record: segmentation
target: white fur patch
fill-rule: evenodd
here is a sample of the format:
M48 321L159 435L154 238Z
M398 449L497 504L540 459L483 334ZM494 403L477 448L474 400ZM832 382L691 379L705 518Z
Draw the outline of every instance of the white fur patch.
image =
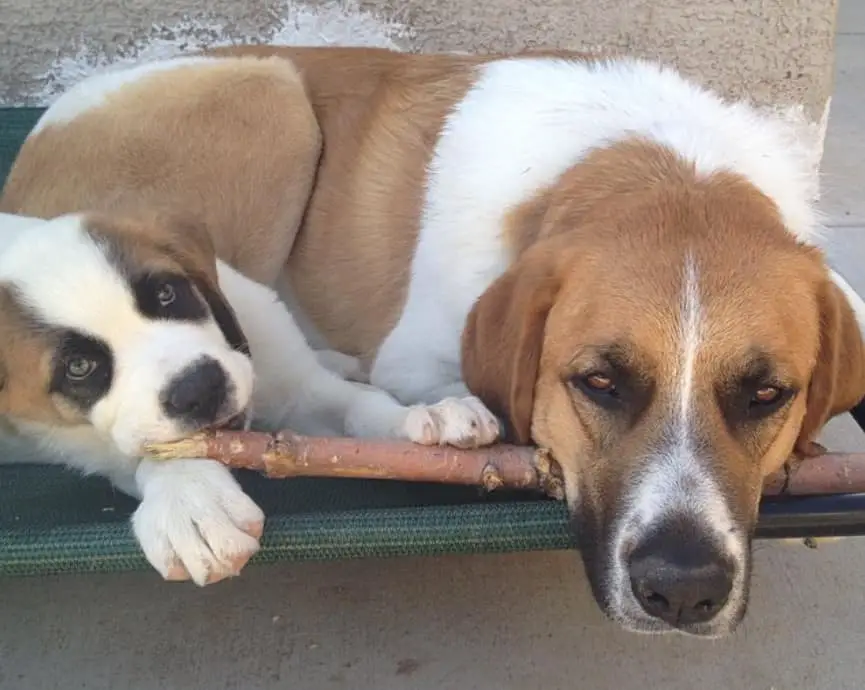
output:
M657 624L642 609L632 591L626 559L627 544L637 544L642 536L648 534L668 516L688 516L716 542L722 551L735 565L735 574L730 596L724 608L708 626L722 634L728 630L741 606L745 593L747 569L745 562L747 555L746 536L736 529L726 501L715 480L690 446L674 442L670 447L646 460L647 470L631 488L615 536L606 589L610 595L610 606L613 616L627 626L639 629L641 624L648 624L652 629Z
M406 427L409 438L415 442L425 445L449 445L465 448L472 448L492 444L498 439L500 432L498 420L486 408L477 397L469 396L461 398L448 397L435 404L413 408L406 422Z
M241 326L248 337L257 374L253 404L258 424L274 429L289 428L300 433L323 436L334 435L364 438L399 438L427 445L437 444L464 447L475 447L491 443L498 437L498 422L476 398L446 399L434 404L405 407L379 388L342 378L364 379L363 372L357 371L357 361L332 352L317 353L310 349L293 317L272 289L251 281L224 263L218 265L221 286L235 308Z
M678 376L679 380L679 413L678 434L683 445L690 445L691 427L693 412L693 391L696 359L702 338L701 334L702 320L697 268L693 255L686 255L680 315L681 341L681 352Z
M244 493L227 468L215 461L193 459L164 462L144 460L138 466L136 480L142 499L132 518L133 530L148 560L165 579L191 579L200 586L235 575L258 550L265 516L258 506Z

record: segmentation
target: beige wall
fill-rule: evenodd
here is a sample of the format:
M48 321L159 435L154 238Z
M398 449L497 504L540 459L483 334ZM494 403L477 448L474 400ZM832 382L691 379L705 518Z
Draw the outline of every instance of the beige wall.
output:
M418 46L425 50L497 50L544 44L575 48L601 46L671 61L690 74L720 88L730 95L750 95L763 104L805 103L812 117L818 117L830 91L837 0L545 0L541 3L524 0L419 0L406 4L405 21L419 32ZM402 0L364 0L364 5L386 13L405 4Z
M543 45L588 49L602 47L660 58L732 96L749 96L766 106L800 106L806 123L821 123L832 87L834 27L838 0L542 0L359 0L360 6L312 0L304 4L275 4L266 0L88 0L3 0L0 4L0 24L4 35L0 45L0 101L11 103L41 103L89 70L88 62L139 55L150 57L236 40L272 40L285 43L359 43L396 46L412 50L504 50ZM822 148L822 131L818 125L814 135Z

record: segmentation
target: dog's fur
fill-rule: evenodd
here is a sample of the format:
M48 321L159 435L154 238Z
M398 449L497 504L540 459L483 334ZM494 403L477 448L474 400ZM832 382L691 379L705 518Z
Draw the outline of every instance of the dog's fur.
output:
M165 387L205 353L219 361L233 383L220 420L243 410L251 394L259 420L304 431L394 436L472 446L494 442L500 431L487 407L501 417L510 440L547 446L562 468L590 582L602 609L629 629L717 635L731 631L746 612L751 545L762 481L795 451L806 455L822 425L865 395L865 360L860 324L865 305L825 264L813 241L818 231L807 155L781 124L742 104L727 104L668 69L630 59L597 60L556 52L524 56L408 56L381 50L245 47L90 78L57 100L23 146L0 203L3 212L53 219L21 234L2 262L4 411L27 434L34 428L77 465L111 475L144 497L134 523L146 553L160 571L203 581L236 571L254 549L262 517L218 465L194 461L157 466L134 455L140 441L180 436L192 427L164 422L159 411ZM58 360L58 330L99 337L116 362L117 375L96 403L83 407L47 386ZM221 305L193 324L148 320L135 305L135 278L149 271L150 262L191 279L195 296ZM690 596L706 584L706 571L728 583L708 597L660 612L643 587L661 571ZM323 361L350 378L369 376L372 391L321 368L270 288L287 302ZM112 458L96 462L70 451L74 435L103 438ZM256 384L249 366L219 320L233 311L250 344ZM104 310L92 315L94 293ZM176 210L193 220L178 226ZM23 356L31 342L39 358Z

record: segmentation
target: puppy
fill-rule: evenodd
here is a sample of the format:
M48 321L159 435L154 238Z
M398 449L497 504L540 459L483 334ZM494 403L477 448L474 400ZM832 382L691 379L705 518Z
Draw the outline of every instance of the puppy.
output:
M190 459L161 463L141 456L146 443L174 440L206 428L253 420L259 429L293 428L312 434L402 438L424 443L472 443L473 433L458 406L446 400L436 406L404 407L382 392L345 381L339 374L357 375L356 361L332 352L313 353L274 292L215 258L205 227L167 216L137 215L134 220L114 214L70 213L47 220L0 214L0 409L11 431L3 439L5 461L52 461L106 476L121 490L142 500L132 519L133 530L149 562L168 580L191 579L201 586L236 574L257 550L265 516L220 462ZM326 370L319 359L338 371Z
M501 417L508 440L546 446L561 466L586 572L599 606L628 630L715 636L731 633L746 613L751 567L751 545L763 480L795 452L805 456L821 426L865 396L861 301L830 272L814 242L821 227L812 204L816 191L808 153L785 126L743 104L728 104L667 68L627 57L595 59L559 51L511 56L406 55L371 49L245 47L138 67L87 80L50 108L23 148L4 195L4 209L47 218L81 209L111 210L131 202L188 209L205 222L220 258L277 290L311 343L359 359L372 384L408 406L454 400L471 413L474 446L499 436L486 411Z

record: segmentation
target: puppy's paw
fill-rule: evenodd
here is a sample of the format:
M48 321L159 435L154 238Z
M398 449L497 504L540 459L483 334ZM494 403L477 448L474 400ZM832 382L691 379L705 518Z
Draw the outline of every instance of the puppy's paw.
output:
M321 351L316 351L316 356L319 362L322 366L346 380L361 383L369 383L369 375L364 369L362 362L357 358L332 350L323 350Z
M258 550L264 522L264 513L242 490L228 470L217 462L206 460L171 460L149 468L142 489L143 498L132 519L133 530L149 562L167 580L192 580L200 586L217 582L225 578L237 575L247 562Z
M479 399L473 396L460 398L449 397L433 405L411 407L405 425L405 433L411 441L424 445L448 445L466 449L489 445L494 443L499 439L501 431L498 420Z

